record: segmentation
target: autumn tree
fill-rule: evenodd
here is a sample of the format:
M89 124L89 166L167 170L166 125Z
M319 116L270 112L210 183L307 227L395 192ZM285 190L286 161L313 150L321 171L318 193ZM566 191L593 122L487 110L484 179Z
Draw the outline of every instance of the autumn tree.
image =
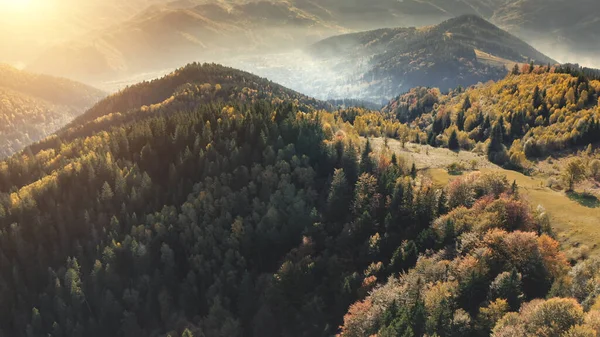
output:
M581 159L575 158L568 161L562 172L562 177L567 186L567 191L573 191L574 185L581 181L585 178L586 173L586 169L584 164Z

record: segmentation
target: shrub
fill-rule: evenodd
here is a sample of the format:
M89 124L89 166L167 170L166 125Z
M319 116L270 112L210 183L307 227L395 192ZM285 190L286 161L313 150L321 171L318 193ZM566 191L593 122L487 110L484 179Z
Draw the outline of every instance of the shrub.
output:
M567 298L554 298L547 300L535 300L523 305L518 315L511 313L503 317L497 324L493 331L492 336L496 337L515 336L564 337L570 332L579 333L583 330L579 328L572 330L575 326L583 324L584 320L584 315L583 308L579 305L575 299ZM590 331L590 327L585 327L583 331ZM518 335L514 333L517 331L522 334ZM588 335L575 335L574 336L586 336Z
M589 165L590 176L594 179L598 181L600 181L600 160L596 159L595 159L591 161Z
M463 163L455 162L453 162L447 166L447 170L449 173L450 174L455 175L459 175L461 174L467 169Z

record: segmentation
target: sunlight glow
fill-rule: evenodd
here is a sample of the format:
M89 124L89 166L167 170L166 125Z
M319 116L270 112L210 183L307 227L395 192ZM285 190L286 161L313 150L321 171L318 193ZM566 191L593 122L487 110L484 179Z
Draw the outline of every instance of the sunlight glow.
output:
M0 8L8 10L19 11L25 11L30 10L34 8L38 2L38 0L0 0Z

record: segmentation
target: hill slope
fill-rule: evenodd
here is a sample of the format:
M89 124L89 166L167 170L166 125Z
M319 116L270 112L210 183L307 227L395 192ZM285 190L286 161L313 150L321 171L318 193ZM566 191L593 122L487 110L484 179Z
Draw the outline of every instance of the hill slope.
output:
M0 141L3 145L0 151L0 159L20 150L26 146L45 137L66 124L105 95L100 91L80 83L64 79L27 73L5 65L0 65Z
M339 24L356 29L368 29L402 25L406 26L438 23L443 20L466 14L478 15L516 35L553 57L560 58L560 62L587 62L594 66L594 56L599 50L600 42L597 35L593 33L598 24L599 10L594 0L579 0L575 1L563 0L546 1L542 0L496 0L492 1L482 0L380 0L368 2L331 0L316 1L312 0L295 0L296 6L318 13Z
M28 68L51 74L58 74L95 83L107 80L113 80L136 74L172 68L184 62L222 58L232 54L280 51L293 46L302 45L316 41L332 30L340 32L339 28L332 27L310 14L295 7L286 2L263 1L235 4L219 2L194 5L193 3L156 5L144 10L131 19L110 28L91 33L81 38L54 46L29 65Z
M383 29L328 38L310 47L310 51L313 55L334 62L336 67L347 67L351 69L360 69L353 75L361 77L367 88L357 88L369 98L390 96L417 86L439 87L444 90L461 85L465 86L502 78L514 64L532 61L538 63L555 63L555 61L537 51L524 42L477 16L467 15L446 21L436 26L417 28L405 28Z
M497 320L510 310L518 310L521 302L546 297L555 281L569 286L569 267L555 240L548 236L547 218L530 210L504 176L489 174L473 175L442 190L427 178L408 168L410 163L385 151L372 153L370 143L356 142L360 108L330 112L317 109L324 104L252 75L212 64L191 64L162 79L134 86L108 99L36 148L0 163L0 335L22 337L41 336L228 336L328 336L338 333L341 324L345 335L455 335L488 335ZM416 275L409 292L395 289L374 300L381 310L360 302L388 279L392 285L406 284L406 275ZM406 294L419 309L405 332L407 315L388 305ZM487 321L484 309L499 290L511 301ZM597 295L587 292L581 303L593 302ZM582 289L560 288L565 297ZM511 287L494 286L509 278Z
M496 144L496 151L504 153L503 146L510 150L509 156L512 162L512 154L517 154L515 160L526 156L531 159L545 156L564 150L570 150L599 140L600 116L598 101L600 94L600 81L588 78L575 68L560 68L537 67L530 72L529 66L524 66L520 74L510 75L495 83L488 83L463 90L455 90L446 95L440 94L439 90L415 89L394 99L383 108L382 112L386 115L398 120L409 123L429 133L426 137L431 145L446 146L451 132L456 131L462 147L468 149L475 147L477 143L480 150L487 149L490 138L496 138L504 145ZM508 155L498 163L510 165ZM494 130L497 125L499 133L494 136Z

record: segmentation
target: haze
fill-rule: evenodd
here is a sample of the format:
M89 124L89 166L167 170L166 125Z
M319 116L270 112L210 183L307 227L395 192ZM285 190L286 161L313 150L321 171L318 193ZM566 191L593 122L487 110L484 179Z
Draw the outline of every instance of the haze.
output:
M372 55L367 55L358 63L354 60L316 58L306 51L310 45L330 36L382 27L419 26L439 23L452 16L447 12L438 12L406 2L381 1L365 7L359 3L345 3L340 11L333 0L323 3L330 8L327 12L306 0L278 2L281 6L266 6L266 2L254 1L254 7L240 5L243 1L217 1L195 0L165 1L156 0L112 1L90 0L0 0L0 61L24 69L74 79L108 91L115 91L141 80L156 78L188 62L196 61L226 64L264 76L298 91L323 99L336 98L358 98L383 103L392 93L367 92L365 88L373 79L363 76ZM574 62L591 67L598 66L593 51L579 52L571 47L561 47L551 36L541 37L539 32L525 33L526 29L518 29L516 34L558 62ZM363 16L352 15L353 7L357 11L366 11ZM383 8L388 8L395 16L390 16ZM472 12L469 7L463 12ZM151 32L152 26L159 29ZM156 50L162 45L165 50Z

